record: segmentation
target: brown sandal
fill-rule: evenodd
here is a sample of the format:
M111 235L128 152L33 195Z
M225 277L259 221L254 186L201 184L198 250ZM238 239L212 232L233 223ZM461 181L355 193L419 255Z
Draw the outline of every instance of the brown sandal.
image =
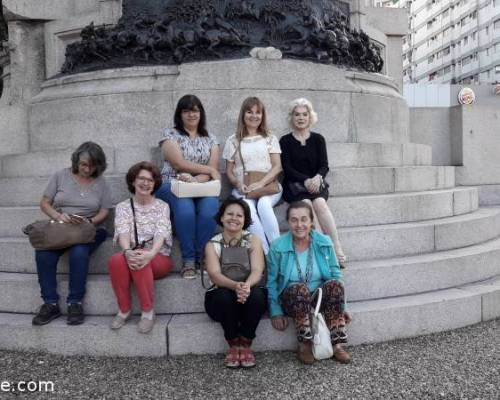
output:
M251 368L255 367L256 363L256 359L252 349L249 347L243 347L241 348L240 349L240 358L241 367L246 368Z
M230 347L228 352L225 358L224 363L225 367L230 368L237 368L241 365L240 362L240 353L238 347Z

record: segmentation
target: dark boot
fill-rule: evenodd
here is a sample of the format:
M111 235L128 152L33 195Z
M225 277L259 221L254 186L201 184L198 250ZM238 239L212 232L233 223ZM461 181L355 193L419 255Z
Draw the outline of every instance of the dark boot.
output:
M299 342L299 344L297 354L297 358L303 363L308 365L313 364L315 360L312 351L312 341L310 340L304 340L306 341Z

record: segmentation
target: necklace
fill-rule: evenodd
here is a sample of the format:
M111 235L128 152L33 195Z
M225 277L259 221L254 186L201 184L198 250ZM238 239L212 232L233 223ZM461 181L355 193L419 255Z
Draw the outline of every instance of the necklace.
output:
M292 134L295 139L300 142L301 146L306 146L306 145L307 138L308 140L310 136L310 132L306 132L308 133L304 136L301 136L297 133L294 131L293 130Z
M85 184L81 184L78 180L75 175L72 175L73 180L76 185L81 197L84 197L90 192L93 185L93 181L88 182L90 183Z
M225 247L237 247L241 246L243 235L239 236L241 237L237 237L231 238L228 242L224 236L224 234L222 234L222 240Z
M307 251L308 251L306 265L306 267L305 278L300 265L296 250L294 250L295 264L297 271L301 281L305 283L307 285L310 281L312 277L313 265L313 260L312 255L313 257L312 250L310 242Z

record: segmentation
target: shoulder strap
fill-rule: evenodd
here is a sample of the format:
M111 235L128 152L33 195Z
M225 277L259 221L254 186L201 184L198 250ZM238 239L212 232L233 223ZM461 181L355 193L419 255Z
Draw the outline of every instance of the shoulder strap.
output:
M246 169L245 165L241 151L241 139L238 143L238 146L237 151L238 151L244 174L246 174Z
M135 245L137 246L139 245L137 228L136 221L135 207L134 206L133 198L131 196L130 201L130 203L133 215L134 231Z

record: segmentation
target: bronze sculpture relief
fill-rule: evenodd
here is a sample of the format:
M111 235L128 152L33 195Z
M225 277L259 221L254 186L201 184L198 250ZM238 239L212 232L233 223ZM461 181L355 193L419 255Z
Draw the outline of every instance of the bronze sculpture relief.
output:
M130 0L124 0L123 16L113 28L97 27L92 23L81 31L81 41L68 45L66 53L66 61L62 68L62 73L69 73L123 66L161 64L179 64L184 62L248 57L252 47L272 46L282 51L284 57L302 59L360 69L371 72L380 72L383 65L379 50L364 32L349 29L348 3L325 0Z

